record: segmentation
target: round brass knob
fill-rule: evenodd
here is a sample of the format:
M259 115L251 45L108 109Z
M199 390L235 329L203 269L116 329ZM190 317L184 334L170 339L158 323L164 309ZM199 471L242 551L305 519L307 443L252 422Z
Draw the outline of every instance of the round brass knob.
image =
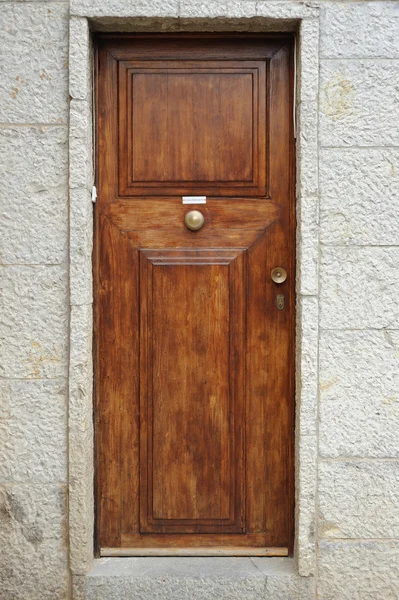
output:
M272 270L271 275L273 282L280 284L284 282L287 278L287 274L286 270L280 267L277 267Z
M200 211L196 210L192 210L187 212L184 219L185 224L187 228L193 231L199 230L204 224L204 216Z

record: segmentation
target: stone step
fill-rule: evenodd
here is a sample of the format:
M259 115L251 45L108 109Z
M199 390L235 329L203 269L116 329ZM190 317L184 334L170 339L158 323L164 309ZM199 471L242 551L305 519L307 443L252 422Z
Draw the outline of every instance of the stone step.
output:
M133 557L127 558L106 558L96 559L87 579L86 600L310 600L314 598L314 579L301 577L296 572L294 562L292 558L220 557Z

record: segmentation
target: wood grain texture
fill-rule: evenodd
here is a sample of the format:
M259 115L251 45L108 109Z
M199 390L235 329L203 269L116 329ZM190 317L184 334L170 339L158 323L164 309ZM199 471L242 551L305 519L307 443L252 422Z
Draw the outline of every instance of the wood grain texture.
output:
M103 555L173 554L280 555L292 551L293 537L294 318L295 218L293 196L292 75L292 41L289 37L228 35L102 36L98 39L97 112L98 201L96 207L95 277L96 281L96 446L97 544ZM184 214L197 207L205 216L204 227L195 233L184 226ZM206 205L183 206L180 194L204 195L208 196ZM289 278L280 286L271 281L270 272L276 265L286 268ZM285 310L277 310L276 294L284 294Z
M97 342L100 348L99 359L96 369L100 395L96 410L96 427L98 463L97 468L102 475L97 481L98 502L97 506L99 526L101 527L102 537L108 545L120 545L121 534L119 524L120 514L126 514L135 529L138 525L138 509L137 505L138 483L138 428L137 412L134 408L138 397L138 314L130 309L138 300L137 289L131 285L131 278L138 277L137 258L129 241L108 219L102 217L99 224L99 233L102 242L99 249L99 281L97 286L98 318ZM121 480L125 481L122 489L120 484Z
M126 556L189 556L193 557L198 556L228 556L232 557L236 556L256 556L283 557L288 556L288 548L278 547L269 547L267 548L258 546L242 548L235 546L224 546L222 547L214 545L210 547L182 547L175 543L174 547L167 548L163 547L143 547L139 548L135 547L109 548L101 548L101 556Z
M266 194L266 168L264 170L266 141L266 67L264 61L169 61L119 61L119 193L124 196L195 194L234 196L238 195L261 196Z
M189 532L202 531L243 531L244 447L239 424L244 420L245 401L241 365L244 359L245 319L245 276L243 252L239 250L152 250L140 252L141 344L143 360L141 367L141 428L142 436L141 461L141 528L142 532L171 531Z

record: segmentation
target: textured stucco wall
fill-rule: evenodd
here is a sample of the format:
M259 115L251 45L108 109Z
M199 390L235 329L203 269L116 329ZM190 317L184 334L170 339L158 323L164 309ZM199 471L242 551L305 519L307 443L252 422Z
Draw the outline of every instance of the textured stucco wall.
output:
M90 76L73 68L68 90L69 67L87 52L85 21L69 14L84 16L146 16L188 19L194 17L243 19L275 12L276 18L291 19L293 2L225 2L77 0L70 2L0 0L0 489L0 599L5 600L53 600L71 597L69 543L75 548L92 534L90 519L85 532L69 527L68 502L85 515L85 499L91 495L91 471L83 458L91 435L90 413L81 411L81 397L88 392L91 373L85 332L90 322L90 273L86 272L91 241L90 166L85 158L90 152ZM299 145L318 147L302 166L300 212L314 213L314 223L300 229L302 326L308 346L319 346L319 361L303 359L301 384L304 389L317 377L319 386L319 405L309 404L299 426L310 462L317 457L317 488L311 471L301 481L311 505L303 506L308 530L300 531L301 548L316 548L315 580L319 600L392 600L399 597L399 87L399 2L324 2L297 3L311 28L316 20L320 23L320 38L315 34L319 60L319 97L312 86L301 101L308 101L308 110L319 110L314 139L299 139ZM83 576L90 547L71 555L73 572ZM68 185L68 123L69 97L74 165ZM69 354L69 331L83 343ZM75 37L76 55L68 56L69 30ZM308 64L304 52L302 68L304 78ZM316 318L316 299L320 298L320 317ZM69 295L69 272L75 283ZM304 598L288 591L287 598ZM75 459L67 463L72 446ZM68 422L73 425L68 439Z

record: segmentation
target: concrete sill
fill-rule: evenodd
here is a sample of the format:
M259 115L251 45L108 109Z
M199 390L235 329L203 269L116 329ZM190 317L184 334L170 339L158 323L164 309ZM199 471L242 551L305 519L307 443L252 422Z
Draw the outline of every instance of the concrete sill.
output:
M234 557L169 557L115 558L97 558L87 578L87 600L234 600L305 600L314 598L312 578L303 578L298 575L292 558Z

